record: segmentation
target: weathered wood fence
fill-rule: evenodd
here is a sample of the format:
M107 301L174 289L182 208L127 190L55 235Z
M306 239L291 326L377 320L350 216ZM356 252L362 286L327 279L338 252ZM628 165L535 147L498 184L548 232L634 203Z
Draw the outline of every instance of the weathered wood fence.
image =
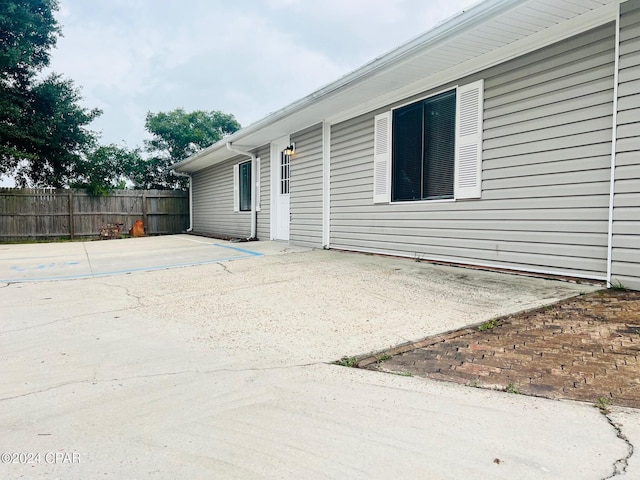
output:
M43 239L93 237L98 235L101 227L110 223L122 223L124 232L128 231L136 219L143 220L147 235L155 235L179 233L187 229L189 224L188 192L179 191L151 190L115 190L107 196L92 196L81 190L55 189L10 189L0 188L0 241L12 241L28 239Z

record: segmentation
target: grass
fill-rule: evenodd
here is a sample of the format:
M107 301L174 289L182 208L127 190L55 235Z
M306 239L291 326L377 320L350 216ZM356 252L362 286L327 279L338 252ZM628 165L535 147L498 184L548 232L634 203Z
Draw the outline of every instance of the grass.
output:
M342 366L351 368L355 368L357 367L358 359L355 357L348 357L346 356L332 363Z
M610 289L616 291L628 291L629 289L625 286L624 286L620 280L616 280L618 281L611 282L610 285Z
M379 364L392 358L392 356L386 353L382 355L377 359L377 363Z
M478 330L481 331L485 331L490 330L500 325L500 321L496 319L492 319L485 322L478 326Z
M504 389L504 390L506 393L515 394L521 394L521 393L517 388L514 383L509 383Z
M91 236L78 236L72 240L69 236L54 237L48 238L33 238L16 240L6 241L0 241L0 245L25 244L57 243L82 242L101 240L99 238L95 238L95 234ZM122 238L126 237L123 234Z
M72 240L68 237L55 237L57 238L35 239L26 239L6 241L0 241L0 244L29 244L50 243L54 243L69 242Z
M606 415L610 413L610 400L606 397L598 397L598 398L594 406L594 407L598 408L600 412L604 415Z

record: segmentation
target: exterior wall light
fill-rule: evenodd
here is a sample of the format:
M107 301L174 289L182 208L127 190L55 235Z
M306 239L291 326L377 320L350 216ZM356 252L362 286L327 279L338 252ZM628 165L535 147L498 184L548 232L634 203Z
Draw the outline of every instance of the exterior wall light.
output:
M294 155L295 153L295 143L292 142L292 143L283 150L283 153L288 156Z

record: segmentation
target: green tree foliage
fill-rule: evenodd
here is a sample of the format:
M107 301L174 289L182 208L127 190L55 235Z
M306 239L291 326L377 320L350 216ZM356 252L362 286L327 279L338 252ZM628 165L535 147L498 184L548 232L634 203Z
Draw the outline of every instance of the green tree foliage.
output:
M81 96L72 81L53 74L43 79L37 76L49 62L49 51L55 44L60 31L52 12L58 8L57 0L0 0L0 175L15 174L18 186L47 186L62 187L68 182L74 165L81 157L82 152L91 147L96 142L96 135L85 127L101 113L98 109L88 110L80 106Z
M28 83L33 75L49 64L49 50L55 46L60 30L52 13L58 9L58 0L1 0L0 5L0 81L3 87L23 83Z
M18 185L51 186L60 188L66 185L73 176L74 165L81 160L82 154L96 144L96 137L94 133L84 128L100 114L100 110L94 109L89 111L79 106L80 96L72 81L56 75L52 75L32 86L26 95L27 100L23 116L18 124L20 128L20 141L15 144L28 161L21 163L16 172L16 181Z
M69 185L74 188L84 188L90 193L96 195L105 195L115 189L123 189L127 187L127 181L143 162L139 149L130 149L111 144L104 146L99 146L88 153L75 163L73 174L74 179Z
M186 188L187 182L184 177L177 176L168 169L171 165L184 159L202 149L216 142L238 130L240 125L232 114L228 114L218 111L200 111L186 112L182 109L176 109L169 112L153 113L149 112L146 117L145 127L152 136L150 140L145 141L145 146L150 158L140 166L132 179L138 188Z
M128 177L133 184L134 188L143 189L158 189L162 190L173 189L183 190L188 188L188 178L176 175L171 172L169 168L171 162L157 157L150 157L152 158L142 159L129 171Z

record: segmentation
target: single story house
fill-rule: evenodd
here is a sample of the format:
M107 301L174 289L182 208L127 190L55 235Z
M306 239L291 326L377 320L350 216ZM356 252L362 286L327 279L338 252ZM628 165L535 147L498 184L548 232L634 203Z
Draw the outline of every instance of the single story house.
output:
M422 259L599 280L640 290L640 0L486 0L320 89L172 166L191 177L192 231L203 233L286 241L305 246L414 257Z

